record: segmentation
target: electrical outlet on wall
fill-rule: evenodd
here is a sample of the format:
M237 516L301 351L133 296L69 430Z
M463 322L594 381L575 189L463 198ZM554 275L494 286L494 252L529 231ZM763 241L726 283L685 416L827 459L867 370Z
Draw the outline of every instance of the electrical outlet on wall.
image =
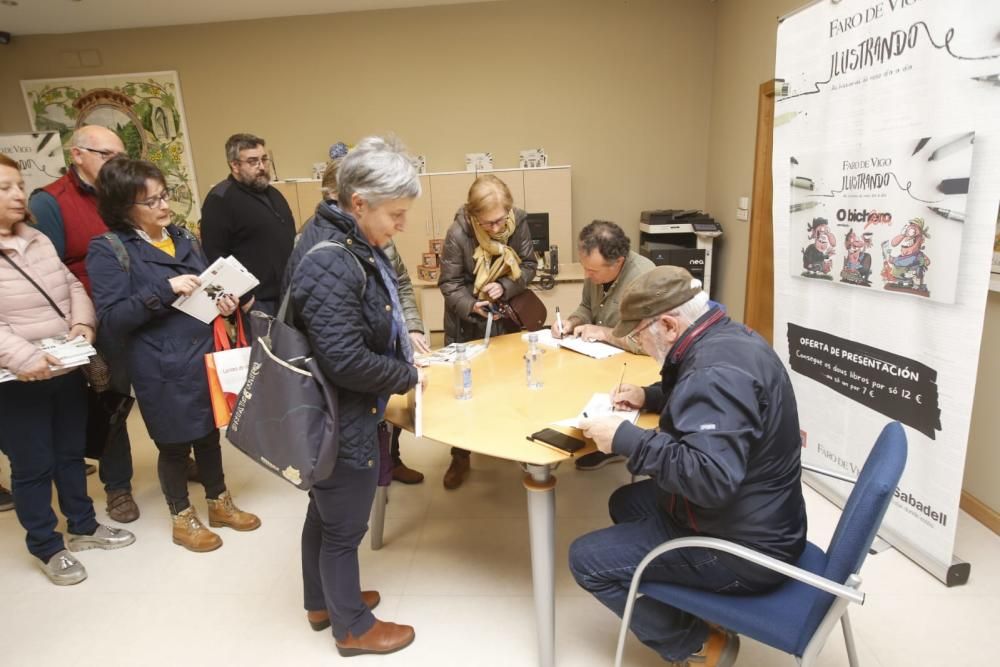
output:
M747 221L749 216L748 215L748 211L745 209L737 209L736 216L737 220L743 221Z

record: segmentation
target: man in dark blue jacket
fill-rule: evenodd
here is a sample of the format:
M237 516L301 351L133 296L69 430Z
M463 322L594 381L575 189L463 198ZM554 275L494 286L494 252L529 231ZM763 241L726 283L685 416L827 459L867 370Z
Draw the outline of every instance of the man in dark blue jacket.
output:
M729 540L787 562L795 561L805 547L806 517L800 479L800 435L794 391L780 359L763 339L744 325L732 322L719 307L711 305L699 282L680 267L660 266L631 282L621 302L621 321L612 334L631 339L662 364L661 381L645 388L623 384L613 397L615 406L660 413L659 430L643 429L614 416L583 420L581 427L602 452L624 455L631 473L652 477L617 490L608 502L614 526L582 536L570 548L570 567L578 583L621 617L631 578L639 562L652 548L669 539L700 534ZM631 627L638 638L669 661L728 666L734 663L740 644L736 635L708 625L699 618L644 596L637 601ZM665 553L647 568L644 578L732 594L761 592L780 584L782 576L715 550L689 548Z

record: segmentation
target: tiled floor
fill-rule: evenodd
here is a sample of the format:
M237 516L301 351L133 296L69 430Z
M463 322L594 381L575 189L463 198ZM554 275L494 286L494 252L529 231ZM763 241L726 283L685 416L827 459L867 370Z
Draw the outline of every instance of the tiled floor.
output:
M131 422L136 468L136 495L143 517L129 527L139 539L123 551L87 551L79 555L91 575L83 584L63 589L50 584L24 549L22 530L11 511L0 515L0 665L21 666L75 665L315 665L341 662L329 634L310 631L301 608L299 537L306 495L261 470L229 446L223 447L228 485L240 505L261 515L264 526L252 534L221 530L225 546L209 554L192 554L170 543L168 514L155 478L155 452L138 420ZM449 450L434 443L416 442L404 435L403 458L428 476L424 485L391 487L383 549L373 553L366 543L361 550L362 583L383 593L379 617L415 625L418 637L412 646L392 656L353 658L353 663L416 666L531 666L537 661L525 496L516 465L474 456L472 477L459 491L446 492L441 485ZM951 664L994 664L1000 652L1000 634L996 630L1000 605L1000 539L963 513L958 530L957 554L974 564L970 584L949 590L892 549L868 560L863 571L868 601L851 612L864 667L910 667ZM617 464L591 473L577 473L568 465L557 471L556 663L569 666L612 665L618 620L575 585L565 565L568 545L578 534L607 525L606 498L629 477ZM811 539L825 545L838 517L838 510L807 488ZM738 667L795 664L790 658L750 640L743 641ZM821 666L847 665L842 637L835 631L821 656ZM664 663L633 639L626 652L627 665L651 666ZM89 482L102 519L104 495L95 476ZM198 486L191 493L202 516L207 512Z

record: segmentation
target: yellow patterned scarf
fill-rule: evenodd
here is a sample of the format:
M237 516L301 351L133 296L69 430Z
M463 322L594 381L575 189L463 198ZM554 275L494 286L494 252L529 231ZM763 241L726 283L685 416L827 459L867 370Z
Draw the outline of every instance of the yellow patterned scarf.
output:
M479 246L474 250L475 270L474 294L480 299L488 299L482 291L485 285L497 281L502 277L509 275L513 281L521 277L520 259L516 252L506 244L513 232L516 224L513 211L508 211L506 223L500 232L490 235L480 226L474 216L468 216Z

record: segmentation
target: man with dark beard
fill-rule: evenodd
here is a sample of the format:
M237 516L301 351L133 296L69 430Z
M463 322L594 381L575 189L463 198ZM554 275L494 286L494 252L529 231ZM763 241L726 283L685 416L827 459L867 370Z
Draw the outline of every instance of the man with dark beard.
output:
M232 135L226 142L226 155L231 172L227 179L212 188L202 205L201 240L209 263L220 257L232 255L261 282L252 293L254 308L273 315L277 311L280 283L294 242L295 223L287 201L270 183L271 164L263 139L250 134L241 133Z

